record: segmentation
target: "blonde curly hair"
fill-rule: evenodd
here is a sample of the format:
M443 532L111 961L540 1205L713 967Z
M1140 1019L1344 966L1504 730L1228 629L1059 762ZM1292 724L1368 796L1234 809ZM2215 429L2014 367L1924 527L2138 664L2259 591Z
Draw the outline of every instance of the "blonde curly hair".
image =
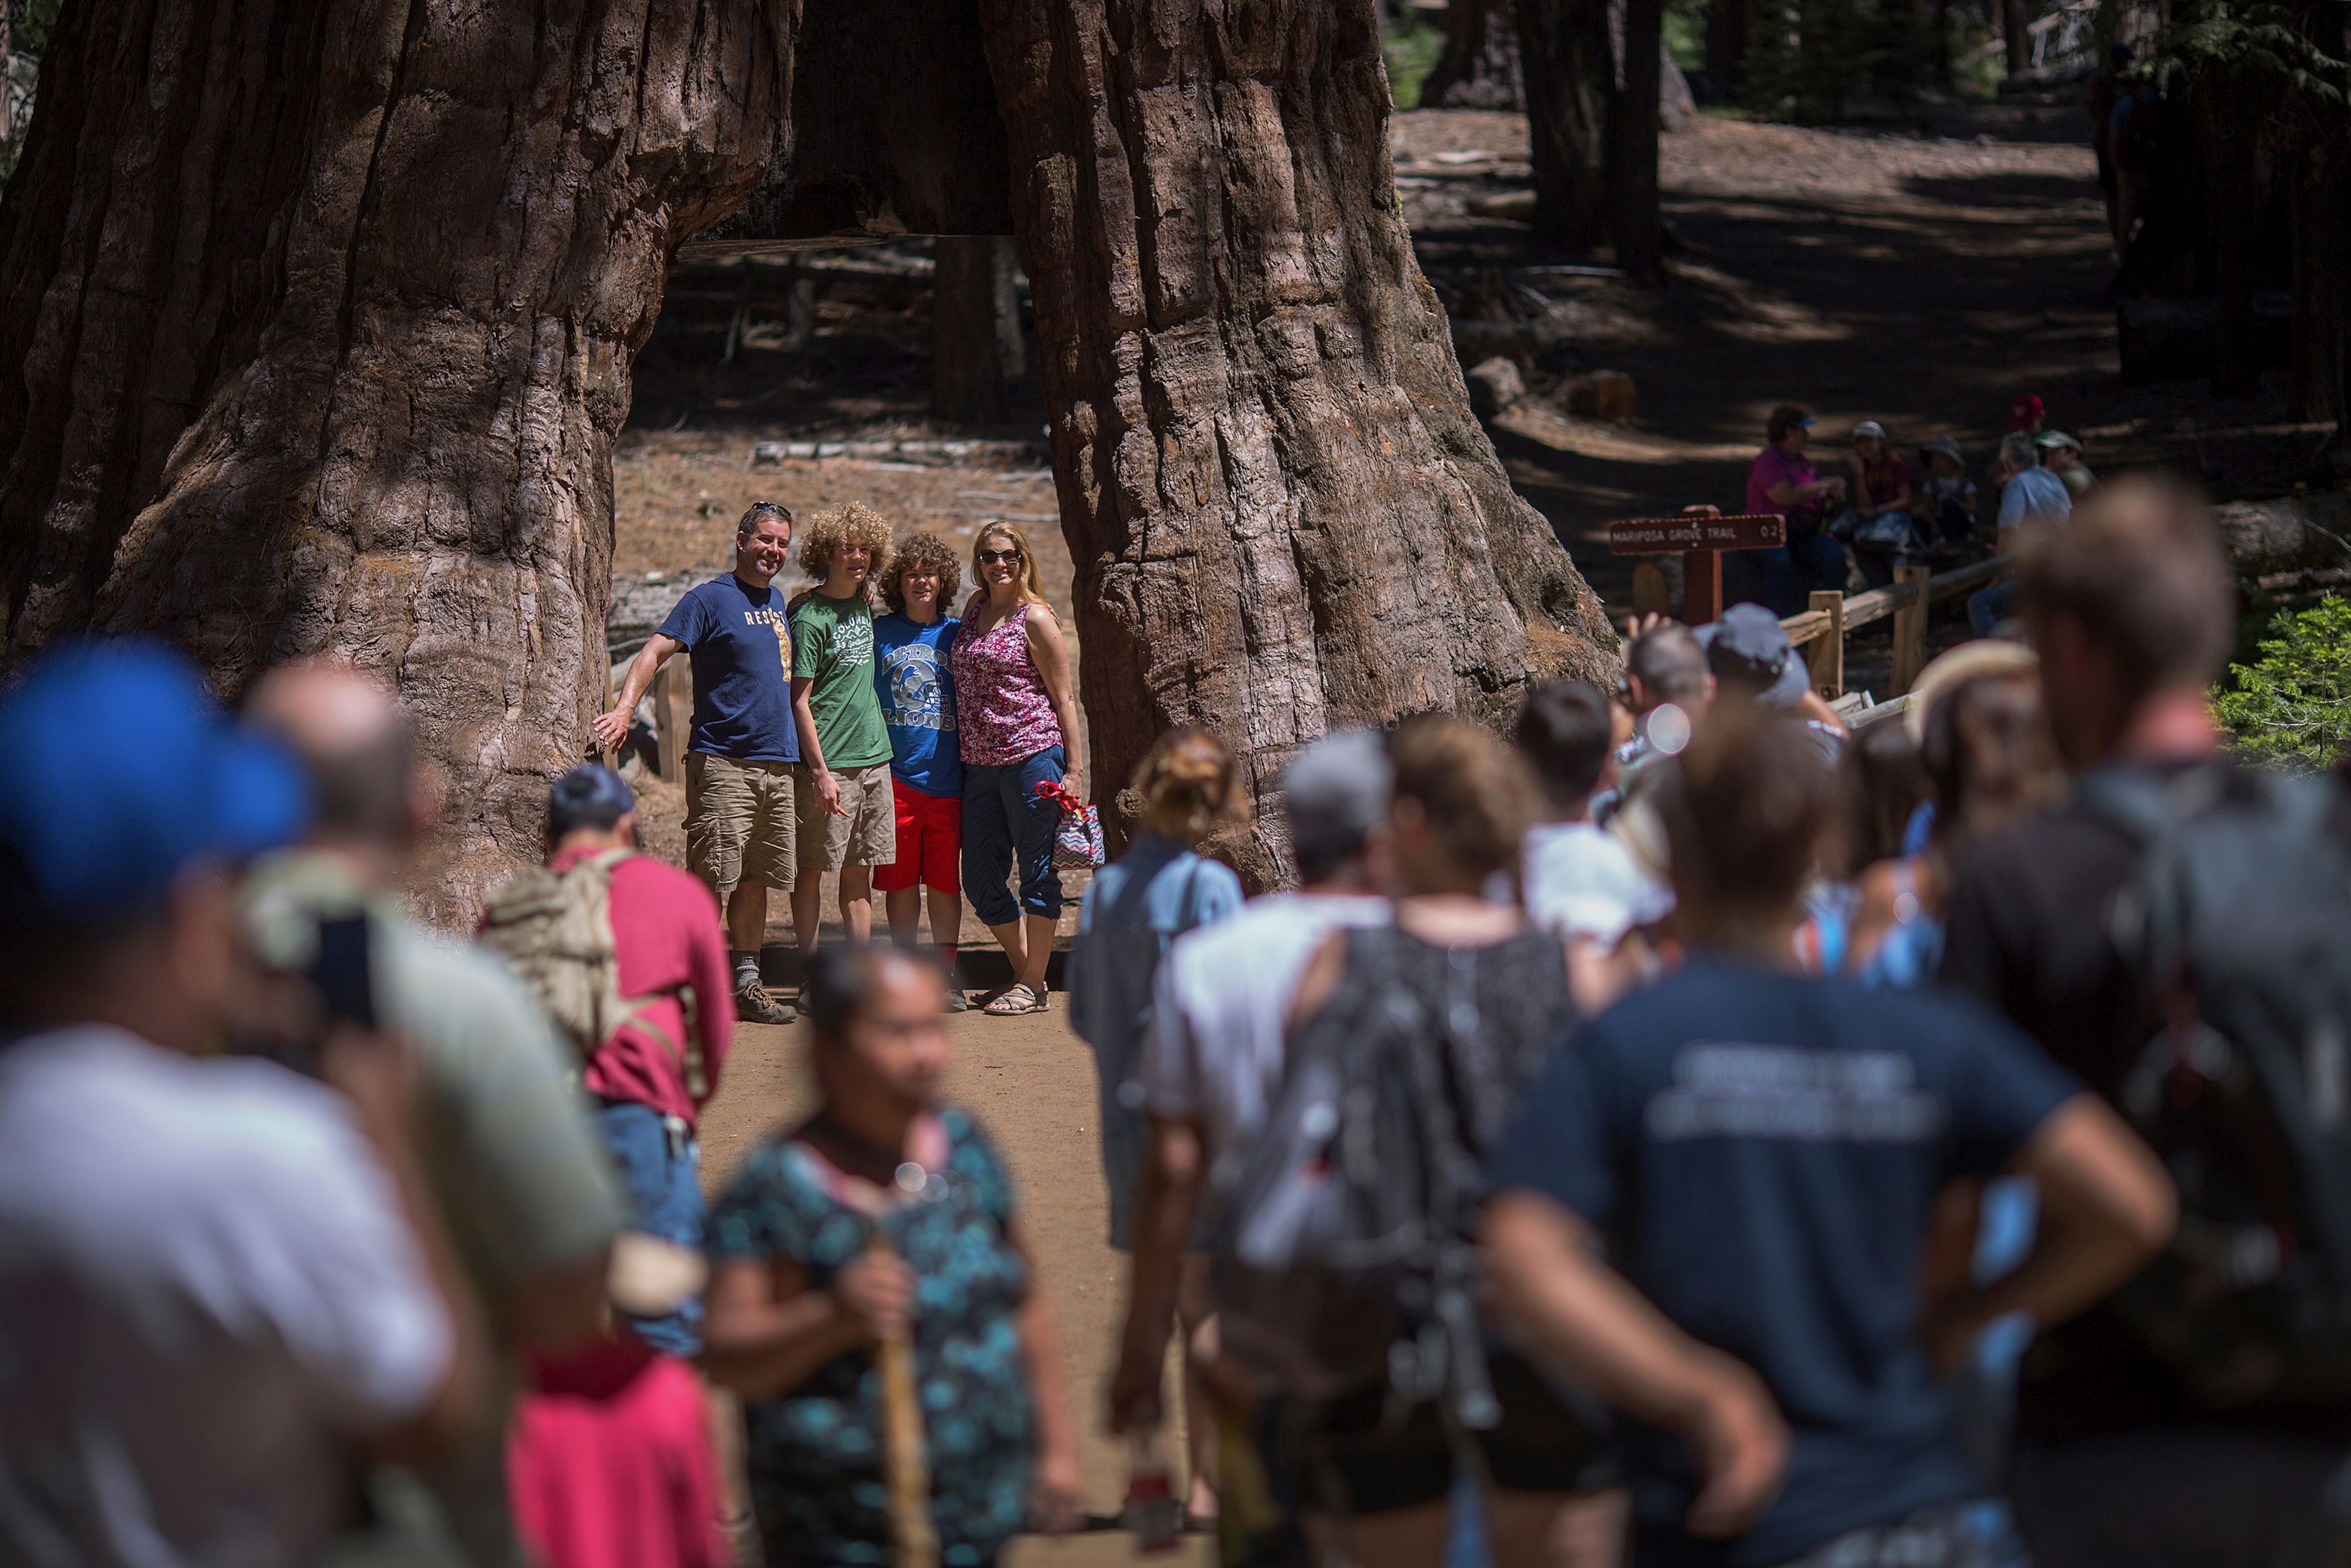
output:
M839 508L820 513L810 519L799 543L799 559L803 570L821 580L828 576L836 552L847 545L860 545L870 550L869 581L879 581L888 571L894 554L891 526L878 512L862 503L852 502Z
M902 582L908 570L929 570L939 579L938 605L942 614L951 614L961 582L961 565L953 547L935 533L915 531L898 542L889 569L875 575L883 599L891 610L903 614L906 609Z

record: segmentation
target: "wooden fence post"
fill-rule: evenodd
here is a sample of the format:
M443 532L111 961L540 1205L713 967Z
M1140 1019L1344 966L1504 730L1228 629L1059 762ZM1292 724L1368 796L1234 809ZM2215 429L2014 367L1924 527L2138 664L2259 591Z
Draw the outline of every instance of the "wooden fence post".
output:
M1813 686L1823 697L1833 702L1844 695L1844 595L1840 591L1823 591L1810 593L1809 609L1828 615L1828 628L1807 646L1807 655Z
M1894 586L1907 595L1894 612L1892 663L1889 695L1898 696L1907 693L1924 664L1929 607L1928 596L1931 570L1927 565L1903 562L1894 568Z
M683 764L693 710L690 660L674 655L663 665L655 683L654 716L658 744L657 772L662 779L674 782L684 779Z

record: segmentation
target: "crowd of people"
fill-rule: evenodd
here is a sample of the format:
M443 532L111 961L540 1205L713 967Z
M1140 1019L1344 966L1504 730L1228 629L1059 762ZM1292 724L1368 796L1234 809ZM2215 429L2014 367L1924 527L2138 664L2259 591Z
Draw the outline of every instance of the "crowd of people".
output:
M2351 1560L2351 1147L2342 1045L2351 1016L2351 804L2331 780L2271 779L2222 754L2205 696L2232 637L2234 588L2208 513L2182 491L2121 480L2052 527L2021 502L2010 636L1961 644L1925 671L1901 716L1848 730L1764 607L1634 627L1618 690L1562 681L1531 691L1504 735L1437 713L1322 737L1289 760L1267 837L1289 846L1296 889L1249 898L1218 852L1249 815L1238 758L1202 729L1165 735L1134 771L1126 844L1083 893L1065 1006L1099 1072L1099 1155L1127 1302L1102 1411L1074 1401L1017 1186L984 1125L946 1096L962 890L1010 960L992 1014L1044 1009L1073 726L1066 650L1017 529L983 527L962 616L956 555L855 507L812 520L798 549L812 588L783 596L792 517L764 503L742 519L734 571L687 594L596 727L614 745L664 659L693 660L687 873L641 852L630 785L593 761L552 784L542 863L499 888L463 946L413 925L394 893L437 807L388 689L348 667L277 670L228 719L176 655L132 643L53 653L0 700L19 755L0 792L0 1562L121 1563L991 1564L1019 1534L1081 1525L1081 1422L1128 1437L1143 1534L1212 1529L1228 1563L2317 1568ZM738 1015L800 1018L816 1102L705 1202L696 1125L725 1075ZM1968 478L1954 451L1923 481L1865 429L1849 487L1806 471L1801 414L1782 411L1765 500L1937 520ZM758 970L768 889L788 892L803 964L789 1003ZM820 872L838 873L843 941L818 943Z
M1785 540L1776 548L1736 552L1726 564L1741 575L1733 596L1750 598L1787 616L1805 609L1812 591L1848 591L1886 586L1898 562L1948 562L1966 558L1984 544L2006 554L2031 524L2061 521L2096 482L2077 437L2048 427L2042 398L2022 393L2011 405L2011 426L1979 486L1957 442L1941 436L1917 445L1916 463L1902 456L1882 422L1861 420L1850 430L1850 452L1826 474L1809 450L1814 420L1797 404L1775 407L1766 423L1766 444L1749 465L1743 510L1782 518ZM1990 635L2008 601L2002 586L1970 606L1978 636Z

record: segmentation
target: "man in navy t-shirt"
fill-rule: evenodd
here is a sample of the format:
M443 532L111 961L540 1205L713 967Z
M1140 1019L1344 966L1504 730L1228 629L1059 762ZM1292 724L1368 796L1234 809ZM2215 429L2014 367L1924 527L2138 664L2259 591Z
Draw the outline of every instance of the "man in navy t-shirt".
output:
M636 706L664 661L682 650L690 655L695 711L687 749L685 827L688 867L711 887L726 911L737 1014L748 1022L790 1023L794 1010L767 991L758 968L769 888L789 894L797 873L792 766L800 759L790 695L791 643L786 599L772 582L789 557L793 528L790 511L777 503L758 502L738 522L734 570L687 592L630 667L615 706L594 721L596 738L608 749L621 746Z
M1960 1451L1940 1372L1989 1322L2021 1311L2043 1326L2080 1311L2122 1281L2168 1237L2174 1208L2166 1177L2115 1115L2004 1023L1959 1002L1802 975L1793 957L1799 901L1834 800L1825 765L1799 726L1751 708L1719 709L1687 753L1662 811L1672 835L1678 929L1693 953L1684 968L1603 1014L1556 1059L1489 1166L1496 1191L1486 1229L1501 1314L1536 1356L1587 1382L1630 1417L1622 1434L1639 1563L1751 1568L1804 1563L1990 1568L2022 1558L2005 1504L1987 1498ZM2045 1218L2033 1253L2006 1280L1928 1299L1922 1281L1924 1245L1948 1184L2019 1169L2040 1180ZM1604 1236L1620 1277L1591 1250Z

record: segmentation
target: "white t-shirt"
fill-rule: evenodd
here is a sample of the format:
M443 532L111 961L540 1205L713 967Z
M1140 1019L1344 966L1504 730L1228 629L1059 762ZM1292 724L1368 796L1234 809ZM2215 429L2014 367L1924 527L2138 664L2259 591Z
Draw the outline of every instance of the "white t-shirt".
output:
M1623 844L1588 821L1541 823L1527 831L1522 848L1522 895L1530 918L1557 936L1586 938L1612 948L1628 930L1652 924L1670 913L1675 903L1670 890L1647 874Z
M81 1026L0 1047L0 1561L71 1560L95 1564L284 1564L314 1558L337 1528L348 1494L349 1440L415 1416L434 1395L452 1356L452 1329L384 1174L331 1091L266 1061L188 1059L108 1026Z
M1385 925L1393 908L1385 898L1346 894L1277 894L1251 900L1220 923L1186 934L1172 946L1155 980L1152 1022L1134 1068L1147 1114L1200 1123L1210 1163L1241 1145L1259 1126L1283 1072L1287 1012L1309 962L1329 935L1340 927Z

